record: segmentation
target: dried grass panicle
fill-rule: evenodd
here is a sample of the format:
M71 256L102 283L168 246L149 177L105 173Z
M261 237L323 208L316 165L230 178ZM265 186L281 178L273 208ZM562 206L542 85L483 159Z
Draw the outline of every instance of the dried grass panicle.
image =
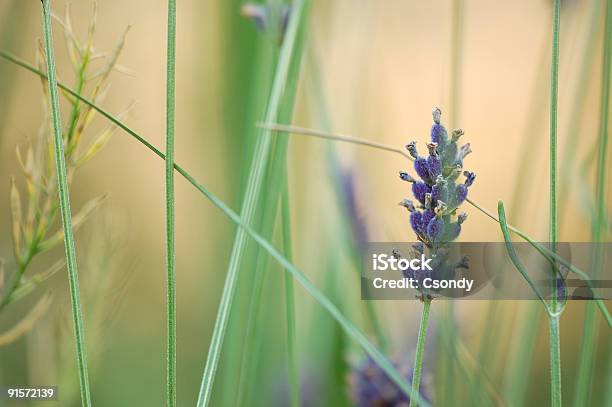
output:
M37 135L16 147L16 155L22 174L22 179L13 177L10 192L15 268L6 274L8 281L0 292L0 312L13 301L32 291L34 286L47 280L58 268L54 267L37 275L26 278L24 274L37 254L51 250L63 241L63 232L57 218L58 211L57 188L49 116L50 112L47 83L43 77L41 83L44 120ZM97 104L101 104L106 96L112 70L126 70L118 66L118 59L124 47L128 27L124 32L114 49L108 54L99 53L94 46L97 9L94 5L94 11L88 27L87 38L83 41L78 38L73 29L70 6L66 6L64 18L54 15L54 19L62 28L78 92ZM70 105L70 113L63 133L69 185L74 180L75 172L99 153L118 127L112 123L97 134L91 129L98 112L64 92L64 97ZM84 224L106 199L104 195L92 199L85 204L74 217L74 229ZM44 47L39 39L36 54L36 63L40 71L46 71ZM131 104L119 117L125 119L131 108Z

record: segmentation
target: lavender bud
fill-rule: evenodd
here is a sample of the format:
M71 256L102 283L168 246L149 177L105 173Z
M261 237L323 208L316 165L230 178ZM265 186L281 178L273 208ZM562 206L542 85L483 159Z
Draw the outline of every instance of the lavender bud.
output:
M416 180L408 173L404 171L400 171L399 173L400 177L403 181L411 182L412 183L416 182Z
M432 195L432 200L435 201L439 200L441 197L441 193L442 185L441 185L437 183L432 187L431 193Z
M430 180L430 176L427 159L423 158L420 157L414 160L414 167L417 174L422 179L427 182Z
M468 193L467 185L461 184L456 187L455 201L455 205L457 206L464 202L467 197Z
M429 209L432 205L432 194L430 193L426 193L425 196L425 207Z
M439 124L434 124L431 129L431 138L432 142L436 143L441 146L445 146L444 145L447 140L447 135L446 130L443 125Z
M464 131L461 129L455 129L452 131L452 135L451 137L453 142L456 142L460 137L464 135Z
M425 210L422 214L422 224L426 227L431 220L432 219L435 217L435 213L433 211L429 210Z
M410 224L413 230L416 234L422 234L423 232L423 224L422 222L423 218L422 213L417 211L414 211L410 213Z
M463 212L460 214L459 215L457 221L457 223L461 225L463 223L464 223L468 216L467 213Z
M443 221L439 218L437 217L432 218L427 225L427 235L429 236L430 240L435 241L437 237L439 237L442 231L443 231L444 225Z
M408 209L411 212L417 211L412 201L408 199L404 199L398 204Z
M423 205L425 204L425 196L426 194L431 192L431 188L424 183L419 181L412 183L412 191L415 198Z
M434 107L432 114L434 123L439 124L440 124L441 114L442 114L441 110L437 107Z
M470 144L466 142L466 144L462 146L457 154L455 162L462 165L463 164L463 160L466 156L472 152L470 148Z
M405 147L411 156L415 159L419 158L418 157L418 153L416 147L416 141L410 141Z
M464 171L463 175L464 174L466 178L465 183L466 187L470 187L473 183L476 177L475 173L467 171Z
M436 179L441 173L441 165L440 160L437 155L430 155L427 159L427 164L428 168L429 176L432 179Z
M427 143L427 145L430 157L431 156L437 156L438 154L437 150L438 144L439 143L433 142L429 143Z

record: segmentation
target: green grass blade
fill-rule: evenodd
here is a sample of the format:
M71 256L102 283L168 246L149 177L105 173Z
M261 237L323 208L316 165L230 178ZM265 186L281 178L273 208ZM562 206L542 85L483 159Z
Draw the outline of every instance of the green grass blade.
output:
M600 109L599 137L596 182L596 208L592 226L592 240L595 245L593 252L592 267L592 275L596 279L602 266L604 252L600 244L603 236L607 216L606 211L606 175L608 140L609 101L612 63L612 21L612 6L606 1L605 28L603 45L602 86ZM574 402L575 406L589 405L588 392L591 381L594 360L594 342L598 334L598 326L594 317L595 311L594 304L590 301L586 304L583 334L580 353Z
M167 362L166 371L166 388L167 406L176 406L176 303L175 252L174 213L175 209L174 194L174 138L175 116L175 85L176 33L176 0L168 0L167 72L166 85L166 146L165 169L166 195L166 256L167 276L166 320L167 324L166 341L166 358Z
M261 323L256 323L260 310L265 307L262 303L262 293L266 280L269 255L259 248L255 251L256 263L252 284L244 302L250 304L247 313L246 330L240 365L240 379L238 385L238 405L242 405L244 399L250 400L253 388L257 386L259 376L256 367L261 366L259 362L263 355L256 350L267 340L263 337L270 331ZM262 220L258 230L265 239L272 240L284 188L286 182L288 138L272 138L272 149L273 153L266 174L266 183L262 193L264 205L259 210L262 214ZM294 47L294 55L289 68L284 92L278 110L278 119L282 121L291 121L294 109L302 62L302 54L304 42L304 27L301 25L296 36ZM240 281L244 283L247 276L243 276ZM277 39L275 35L273 39L276 43ZM305 19L306 15L301 16Z
M54 148L60 207L64 236L66 261L68 273L72 315L73 319L74 331L81 398L82 406L91 406L83 321L80 298L77 264L70 205L70 200L66 170L59 101L52 33L50 0L43 0L42 14L44 42L48 74L48 80L51 108Z
M234 296L238 274L247 241L247 233L241 227L236 234L219 308L200 389L197 406L202 407L208 405L211 397L213 384L217 369ZM287 75L292 58L298 30L298 26L302 23L302 16L305 6L305 0L300 0L294 4L287 31L282 47L266 114L266 121L273 121L277 117L282 94L286 83ZM254 217L256 204L259 198L265 170L270 152L271 136L269 131L263 131L260 138L256 142L255 151L241 211L241 217L250 226Z
M290 405L296 407L300 407L300 391L299 370L297 358L296 331L296 322L294 291L293 280L292 276L285 274L285 282L286 320L287 338L287 342L289 383ZM290 215L289 194L289 187L285 168L285 175L281 206L281 214L283 234L283 249L288 260L292 261L291 219Z
M553 0L553 31L551 64L550 137L550 179L549 238L552 250L556 253L556 245L558 238L558 221L557 216L558 212L557 197L557 127L558 105L558 83L559 61L559 44L561 0ZM558 312L557 290L554 290L550 303L550 307L554 315L549 312L549 343L551 386L551 406L560 407L562 403L562 389L559 323L560 316Z

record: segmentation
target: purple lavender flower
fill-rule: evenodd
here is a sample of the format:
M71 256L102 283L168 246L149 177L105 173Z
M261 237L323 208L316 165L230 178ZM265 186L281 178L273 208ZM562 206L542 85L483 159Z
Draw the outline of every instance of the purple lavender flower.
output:
M386 374L372 359L368 357L363 360L360 364L352 369L352 373L349 377L349 386L350 396L355 406L362 407L386 406L403 407L407 407L410 403L410 399ZM412 370L405 363L401 367L398 363L394 363L395 367L406 378L408 382L412 381ZM430 400L423 388L425 386L420 386L419 395L425 400L429 402Z
M430 248L454 240L459 236L464 218L460 220L454 220L458 207L467 199L468 191L475 179L475 173L463 170L465 180L462 184L457 181L462 172L464 159L471 151L469 143L458 147L458 142L463 133L460 129L453 130L450 139L441 121L441 110L435 107L432 113L434 123L431 130L431 142L427 143L428 153L427 157L420 156L414 141L407 144L406 148L414 161L414 169L420 180L416 180L406 172L401 172L400 177L405 181L410 182L413 195L421 206L410 208L410 224L419 239Z

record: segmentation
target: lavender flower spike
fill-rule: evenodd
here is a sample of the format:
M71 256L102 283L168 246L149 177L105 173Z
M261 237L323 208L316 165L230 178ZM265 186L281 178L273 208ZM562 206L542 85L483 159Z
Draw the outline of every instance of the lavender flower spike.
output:
M411 201L409 206L405 205L411 213L410 220L411 227L418 237L427 247L434 249L457 238L461 230L461 224L466 220L466 216L462 214L457 217L457 209L467 198L469 189L474 182L476 175L472 172L463 170L463 161L471 151L469 143L459 147L457 142L464 133L461 129L454 129L450 138L441 121L442 112L438 107L432 110L433 124L431 134L431 140L427 145L429 153L427 157L418 156L416 142L412 141L405 146L415 160L414 165L415 170L420 180L414 178L406 172L400 172L400 178L412 184L412 193L417 201L422 205L417 208ZM462 171L466 181L461 183L458 179Z

